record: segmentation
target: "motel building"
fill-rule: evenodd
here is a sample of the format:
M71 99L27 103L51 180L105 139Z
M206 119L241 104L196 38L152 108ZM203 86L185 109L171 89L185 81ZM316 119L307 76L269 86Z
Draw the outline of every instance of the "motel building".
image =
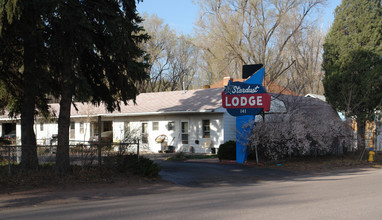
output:
M104 105L96 106L86 103L76 103L77 111L73 106L71 110L70 139L71 144L89 141L91 137L96 136L98 132L99 120L100 119L101 132L107 132L112 133L112 141L117 142L124 142L128 137L138 139L142 150L150 152L160 152L163 148L163 143L158 143L158 136L169 146L173 146L176 152L215 153L220 144L236 139L236 118L230 115L222 105L222 96L223 88L209 88L196 90L143 93L137 96L135 105L131 102L121 106L121 111L108 112ZM57 120L48 120L39 117L34 125L37 142L42 145L50 144L52 137L56 136L58 132ZM0 115L0 137L11 132L16 132L16 144L20 144L21 134L21 127L19 118L10 118L6 115ZM270 113L285 112L286 108L283 102L277 98L272 96ZM241 105L256 103L261 103L261 98L245 100L240 100ZM51 111L58 115L59 109L59 104L50 104ZM232 100L232 105L238 105L237 100Z
M236 117L230 115L223 106L230 108L235 107L246 108L255 106L260 107L266 102L271 102L269 111L264 114L257 115L255 120L266 120L268 114L287 114L288 106L291 101L303 103L301 110L316 117L323 117L321 112L329 112L336 116L335 110L328 104L316 98L297 96L290 91L277 85L267 89L268 94L237 97L228 95L223 96L224 87L230 81L236 81L226 76L223 80L211 86L211 88L182 91L176 91L149 93L142 93L136 97L136 105L131 101L126 105L121 104L121 111L108 112L103 104L96 106L86 103L76 103L77 111L73 106L71 110L70 139L70 144L86 143L93 137L98 135L98 127L100 126L101 133L107 133L111 135L110 139L114 142L128 142L132 139L139 140L141 151L161 153L165 146L172 146L176 152L216 153L220 145L230 140L236 140ZM34 125L37 143L41 145L47 145L51 143L52 137L56 137L58 132L57 119L53 115L52 119L37 118ZM0 137L12 133L16 134L16 145L21 145L21 127L19 118L9 118L7 114L0 115ZM59 112L59 104L50 104L50 110L56 116ZM328 120L326 117L321 120Z

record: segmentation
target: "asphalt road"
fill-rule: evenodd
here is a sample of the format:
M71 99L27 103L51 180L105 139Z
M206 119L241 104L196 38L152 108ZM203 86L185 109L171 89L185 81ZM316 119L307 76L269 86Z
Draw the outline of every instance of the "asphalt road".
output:
M320 219L382 219L382 194L379 189L382 182L382 170L376 169L337 171L329 173L299 175L287 172L275 170L262 170L233 165L222 165L187 163L164 163L162 175L164 179L173 180L182 186L162 193L133 193L129 195L97 201L85 201L72 204L26 207L15 209L0 210L0 219L183 219ZM243 182L224 178L224 176L242 178ZM216 168L216 173L208 178L208 173ZM192 174L190 179L183 177Z

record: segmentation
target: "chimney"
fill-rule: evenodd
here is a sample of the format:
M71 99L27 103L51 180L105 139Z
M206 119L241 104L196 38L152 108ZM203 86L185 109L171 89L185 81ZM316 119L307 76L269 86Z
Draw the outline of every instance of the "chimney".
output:
M228 81L233 81L233 78L229 77L224 77L223 80L223 86L227 86L228 85Z
M183 93L184 93L188 92L186 91L185 82L183 80L182 85L183 89Z

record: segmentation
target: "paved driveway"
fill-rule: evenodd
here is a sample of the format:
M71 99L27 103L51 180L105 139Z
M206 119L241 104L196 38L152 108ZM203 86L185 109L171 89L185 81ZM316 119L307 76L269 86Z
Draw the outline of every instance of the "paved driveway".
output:
M259 167L248 166L237 164L224 164L214 163L192 162L181 162L161 161L157 161L162 167L160 174L161 178L179 185L188 186L209 186L229 184L254 183L260 180L285 179L296 176L297 174L292 172L279 169L257 168Z

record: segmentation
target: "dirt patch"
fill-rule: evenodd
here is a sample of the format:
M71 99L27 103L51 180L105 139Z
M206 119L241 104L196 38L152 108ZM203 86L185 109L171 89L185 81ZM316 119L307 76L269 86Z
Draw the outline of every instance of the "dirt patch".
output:
M317 157L296 159L287 161L281 161L277 163L270 163L263 166L271 168L277 168L289 170L294 171L321 172L344 169L367 168L382 168L382 160L378 158L378 159L371 163L364 159L360 162L359 156L355 155L355 156L330 157L321 157L323 158Z

